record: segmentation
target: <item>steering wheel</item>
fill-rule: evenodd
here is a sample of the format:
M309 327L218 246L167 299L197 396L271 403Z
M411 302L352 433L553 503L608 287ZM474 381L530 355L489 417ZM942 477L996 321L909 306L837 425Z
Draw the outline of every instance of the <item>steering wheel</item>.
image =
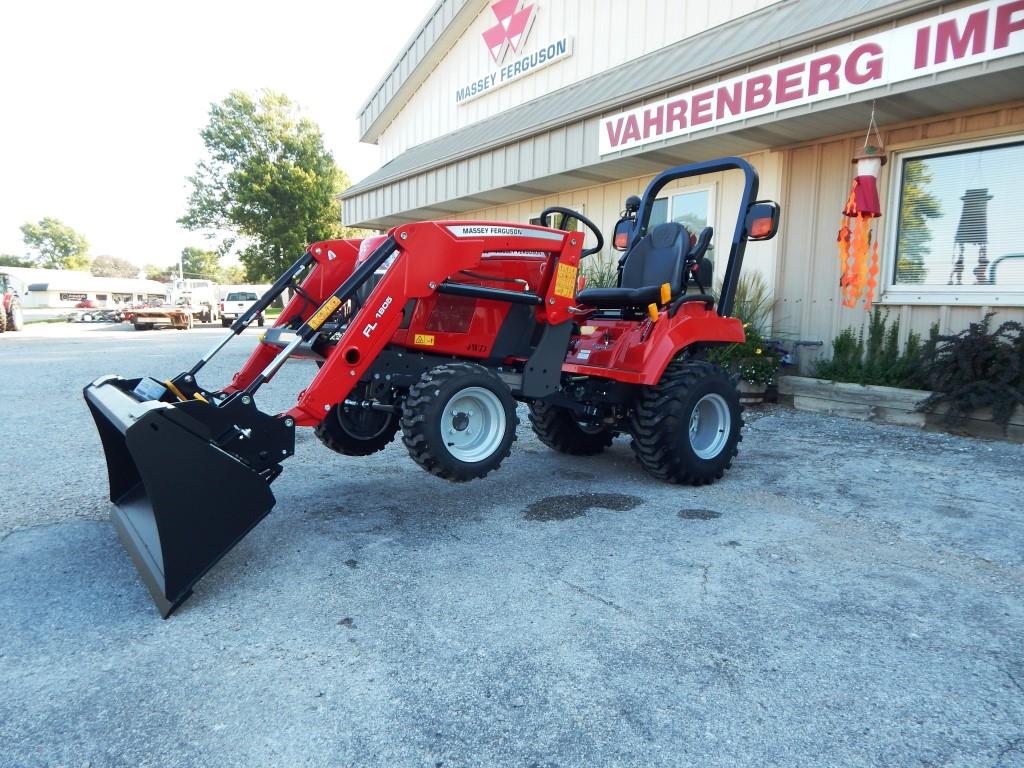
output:
M548 227L548 215L554 213L559 213L563 215L562 225L571 219L575 219L580 222L595 235L597 243L595 247L584 249L581 253L581 258L600 252L603 248L604 244L604 238L599 228L585 216L571 209L559 206L551 206L543 210L540 215L540 225Z

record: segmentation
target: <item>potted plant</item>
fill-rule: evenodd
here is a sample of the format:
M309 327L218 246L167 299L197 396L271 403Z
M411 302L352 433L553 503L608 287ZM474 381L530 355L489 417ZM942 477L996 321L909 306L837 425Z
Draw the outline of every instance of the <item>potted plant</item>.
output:
M746 341L741 344L734 344L709 352L709 359L738 377L737 387L741 396L741 403L752 404L763 402L767 388L774 380L780 365L780 355L770 348L757 330L745 323Z

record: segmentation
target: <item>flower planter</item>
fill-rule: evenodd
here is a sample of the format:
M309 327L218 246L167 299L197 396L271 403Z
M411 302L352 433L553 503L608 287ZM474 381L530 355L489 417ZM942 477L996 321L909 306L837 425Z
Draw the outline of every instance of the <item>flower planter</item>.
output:
M837 382L829 380L795 376L784 376L779 379L779 392L782 400L798 409L881 423L911 426L932 431L945 431L979 437L1024 442L1024 408L1017 407L1005 431L1001 425L994 423L989 409L980 409L970 414L963 424L950 428L944 423L945 406L940 406L935 413L923 413L915 411L916 405L931 394L927 391Z
M737 384L737 388L740 394L740 402L746 405L759 404L764 402L767 385L763 384L756 384L741 379Z

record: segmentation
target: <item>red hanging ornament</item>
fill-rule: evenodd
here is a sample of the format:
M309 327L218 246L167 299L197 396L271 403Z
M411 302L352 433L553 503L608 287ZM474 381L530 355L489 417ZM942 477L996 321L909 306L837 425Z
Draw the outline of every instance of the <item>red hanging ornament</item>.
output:
M840 291L843 306L853 308L863 296L865 309L870 310L877 288L878 262L878 249L877 238L872 229L872 219L882 216L878 190L878 179L886 157L872 107L872 112L864 147L852 157L857 169L847 201L842 213L841 225L837 236L840 260ZM868 143L873 128L878 144Z

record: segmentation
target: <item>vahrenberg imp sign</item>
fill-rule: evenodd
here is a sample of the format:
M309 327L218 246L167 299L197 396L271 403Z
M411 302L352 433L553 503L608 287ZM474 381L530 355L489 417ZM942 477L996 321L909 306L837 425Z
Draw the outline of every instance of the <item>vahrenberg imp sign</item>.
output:
M603 155L783 109L1024 52L1024 0L990 0L754 71L608 117L600 120L599 153Z

